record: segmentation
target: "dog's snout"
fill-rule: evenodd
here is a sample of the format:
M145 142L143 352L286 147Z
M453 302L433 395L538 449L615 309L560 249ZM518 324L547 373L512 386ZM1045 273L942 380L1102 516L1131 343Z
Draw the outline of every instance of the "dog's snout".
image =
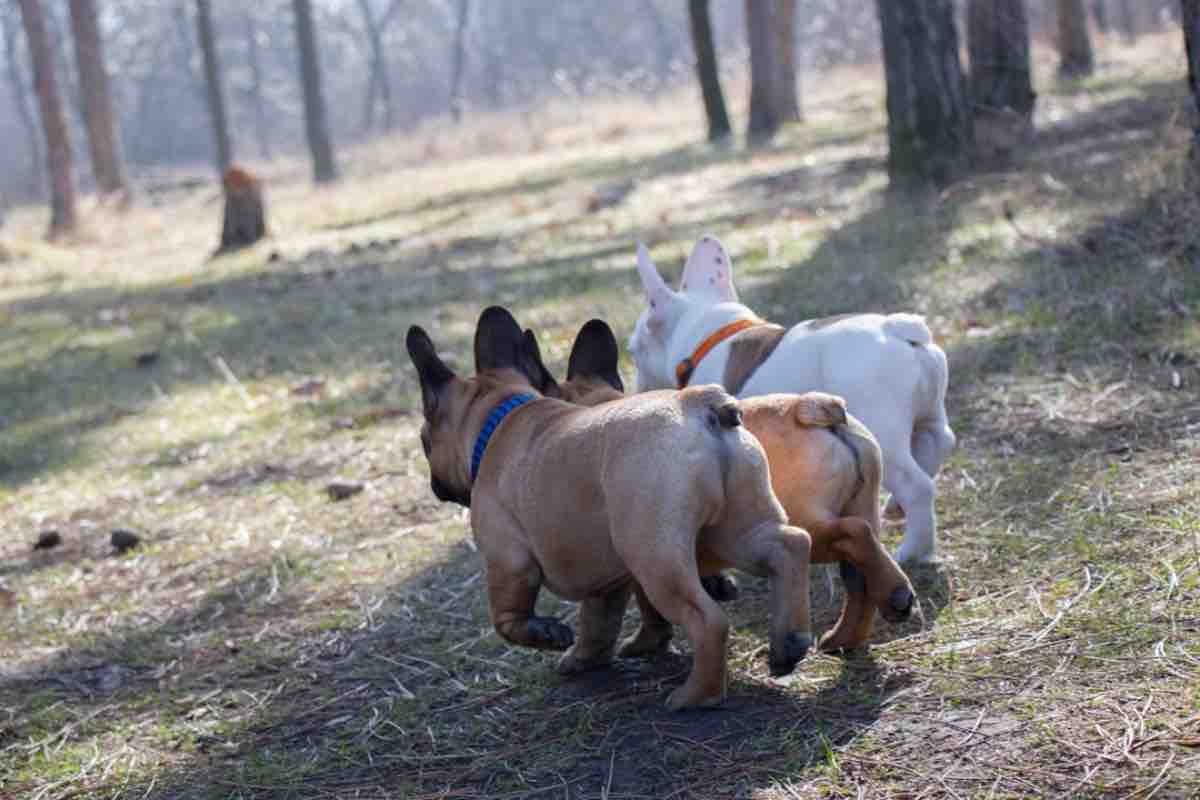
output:
M893 621L903 620L908 618L911 612L915 599L914 593L907 586L901 586L892 591L889 597L888 604L893 616Z

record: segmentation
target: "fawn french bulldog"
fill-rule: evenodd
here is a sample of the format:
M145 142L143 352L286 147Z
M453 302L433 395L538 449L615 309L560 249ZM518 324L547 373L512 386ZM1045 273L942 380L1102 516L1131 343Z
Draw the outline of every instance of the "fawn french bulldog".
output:
M406 347L419 376L424 413L421 441L430 467L432 490L439 499L469 506L473 537L484 562L491 619L498 634L514 644L564 652L558 671L571 674L611 662L628 598L634 589L668 621L684 627L695 649L694 665L685 683L670 694L667 703L672 710L719 704L725 698L727 622L724 612L701 587L700 576L731 566L768 578L770 587L770 670L775 675L789 674L811 646L808 578L810 539L806 531L791 526L771 489L766 459L757 440L741 426L738 402L715 385L649 393L588 409L539 395L533 383L541 374L526 352L522 331L507 310L492 306L481 314L474 340L476 376L461 379L438 357L433 343L421 327L409 328ZM559 621L534 615L535 602L542 584L563 598L579 601L578 635ZM660 649L662 630L644 626L619 648L622 656L644 655Z
M772 487L792 523L806 530L812 538L811 563L838 562L846 593L839 622L821 638L820 648L827 651L859 648L868 642L876 607L889 622L908 618L915 596L909 580L879 540L879 487L882 468L879 447L871 433L847 411L841 398L813 392L801 395L771 394L739 401L745 426L762 444L770 465ZM539 391L589 408L624 398L618 367L618 346L611 328L598 318L585 324L577 335L569 357L566 382L558 383L544 366L533 331L526 330L526 354L537 363L536 374L542 375ZM643 620L650 614L652 625L664 630L663 643L670 637L670 626L653 609L642 605Z

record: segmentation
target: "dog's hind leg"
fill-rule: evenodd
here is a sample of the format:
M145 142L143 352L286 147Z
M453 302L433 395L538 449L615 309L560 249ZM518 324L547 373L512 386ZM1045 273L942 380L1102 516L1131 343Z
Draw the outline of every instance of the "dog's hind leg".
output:
M618 655L623 658L644 657L651 657L668 650L673 634L672 625L650 602L640 584L636 584L634 590L641 617L641 623L637 633L623 642L619 648Z
M612 662L616 641L619 636L624 614L633 585L633 581L628 581L618 588L603 595L585 598L580 605L578 617L578 630L575 642L559 661L558 670L561 674L573 674L606 666Z
M935 488L933 480L908 453L894 459L890 458L885 462L884 483L898 499L905 512L906 532L895 558L898 563L932 561L935 556L935 533L936 523L934 507Z
M490 614L494 628L501 637L514 644L538 649L564 651L574 643L574 634L571 628L552 618L535 616L534 611L537 597L542 581L542 571L530 552L509 553L505 559L488 558L486 568Z

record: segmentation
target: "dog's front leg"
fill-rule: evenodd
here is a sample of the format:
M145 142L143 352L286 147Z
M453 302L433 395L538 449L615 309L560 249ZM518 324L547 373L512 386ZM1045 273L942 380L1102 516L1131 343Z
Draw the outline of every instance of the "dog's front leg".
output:
M633 582L629 581L607 594L586 598L581 602L578 617L578 635L575 642L559 661L558 670L561 674L574 674L609 665L613 659L616 641L620 631Z
M514 644L538 649L564 651L574 643L574 634L571 628L552 618L535 616L534 611L537 597L542 581L541 569L529 551L509 552L504 559L493 557L488 559L486 565L490 613L494 628L501 637Z

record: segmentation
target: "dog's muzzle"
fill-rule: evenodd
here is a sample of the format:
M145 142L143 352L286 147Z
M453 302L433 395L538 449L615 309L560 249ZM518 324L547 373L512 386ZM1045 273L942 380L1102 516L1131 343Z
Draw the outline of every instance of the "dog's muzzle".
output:
M899 586L890 593L886 606L880 610L889 622L901 622L909 618L915 601L915 594L907 586Z
M453 502L464 506L469 507L471 503L471 491L459 492L450 488L443 483L436 477L431 477L431 488L435 496L439 500L443 502Z

